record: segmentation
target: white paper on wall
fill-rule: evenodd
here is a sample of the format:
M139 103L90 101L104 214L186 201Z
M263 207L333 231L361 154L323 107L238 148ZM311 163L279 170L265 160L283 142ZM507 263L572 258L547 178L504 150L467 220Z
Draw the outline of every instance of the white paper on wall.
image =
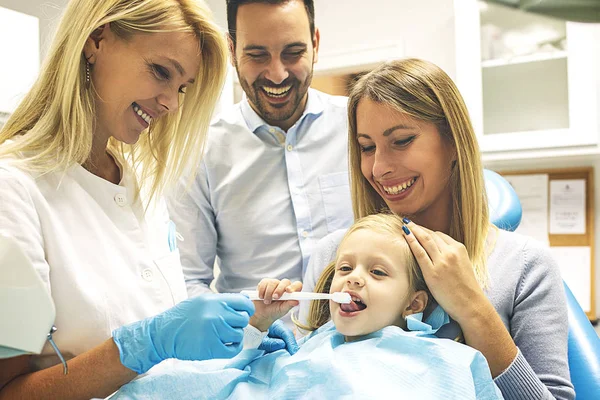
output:
M585 205L586 191L584 178L575 180L552 180L550 183L550 234L586 234L586 212Z
M549 246L548 229L548 174L536 174L534 175L506 175L504 176L514 189L518 196L522 207L522 219L516 232L532 237Z

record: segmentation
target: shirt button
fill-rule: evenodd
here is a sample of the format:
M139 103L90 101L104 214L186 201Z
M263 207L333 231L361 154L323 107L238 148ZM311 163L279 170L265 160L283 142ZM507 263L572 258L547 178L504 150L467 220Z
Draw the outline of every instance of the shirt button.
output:
M153 279L153 273L151 269L146 269L142 271L142 275L143 279L149 282L151 282Z
M287 149L288 151L292 151L293 150L293 146L291 145L287 145Z
M305 230L305 231L302 232L302 236L305 238L307 238L309 236L309 232Z
M114 199L117 205L123 207L127 205L127 198L124 194L120 193L115 195Z

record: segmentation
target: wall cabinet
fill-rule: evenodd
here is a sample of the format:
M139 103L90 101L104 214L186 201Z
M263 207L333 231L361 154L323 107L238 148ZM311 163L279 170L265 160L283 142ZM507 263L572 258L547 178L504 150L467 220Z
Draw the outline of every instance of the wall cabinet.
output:
M487 3L479 3L480 11L479 30L472 45L475 50L479 38L482 117L477 127L483 152L496 152L537 149L596 146L598 142L598 115L600 111L598 99L598 83L600 74L597 44L600 38L598 25L567 22Z
M600 119L600 24L587 24L567 22L476 0L394 1L373 0L368 7L360 6L358 1L348 1L343 8L331 7L338 2L316 0L315 5L322 38L319 61L315 68L316 86L327 87L325 80L339 81L340 77L367 70L382 62L403 57L419 57L434 62L445 70L456 82L467 104L484 156L511 157L518 153L548 151L563 154L598 152Z

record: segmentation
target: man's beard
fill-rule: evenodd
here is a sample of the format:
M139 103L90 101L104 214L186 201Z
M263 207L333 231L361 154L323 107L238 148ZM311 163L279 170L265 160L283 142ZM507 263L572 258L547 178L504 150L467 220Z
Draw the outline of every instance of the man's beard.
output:
M295 76L291 76L281 83L277 85L266 79L258 79L251 85L237 73L241 86L249 100L254 106L259 115L267 122L272 123L287 121L297 112L298 107L300 107L305 96L312 81L313 72L311 68L310 74L304 82L300 82ZM261 89L264 86L279 88L283 87L290 86L291 97L286 103L276 104L269 103L265 96L269 96Z

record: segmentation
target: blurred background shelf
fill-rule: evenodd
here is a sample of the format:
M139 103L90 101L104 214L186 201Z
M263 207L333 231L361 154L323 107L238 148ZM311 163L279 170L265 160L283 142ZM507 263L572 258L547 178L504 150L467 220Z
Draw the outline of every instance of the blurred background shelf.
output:
M568 53L565 51L557 51L555 52L551 52L539 53L508 58L488 60L482 61L482 68L487 68L500 67L510 65L530 63L540 62L544 61L560 59L566 59Z

